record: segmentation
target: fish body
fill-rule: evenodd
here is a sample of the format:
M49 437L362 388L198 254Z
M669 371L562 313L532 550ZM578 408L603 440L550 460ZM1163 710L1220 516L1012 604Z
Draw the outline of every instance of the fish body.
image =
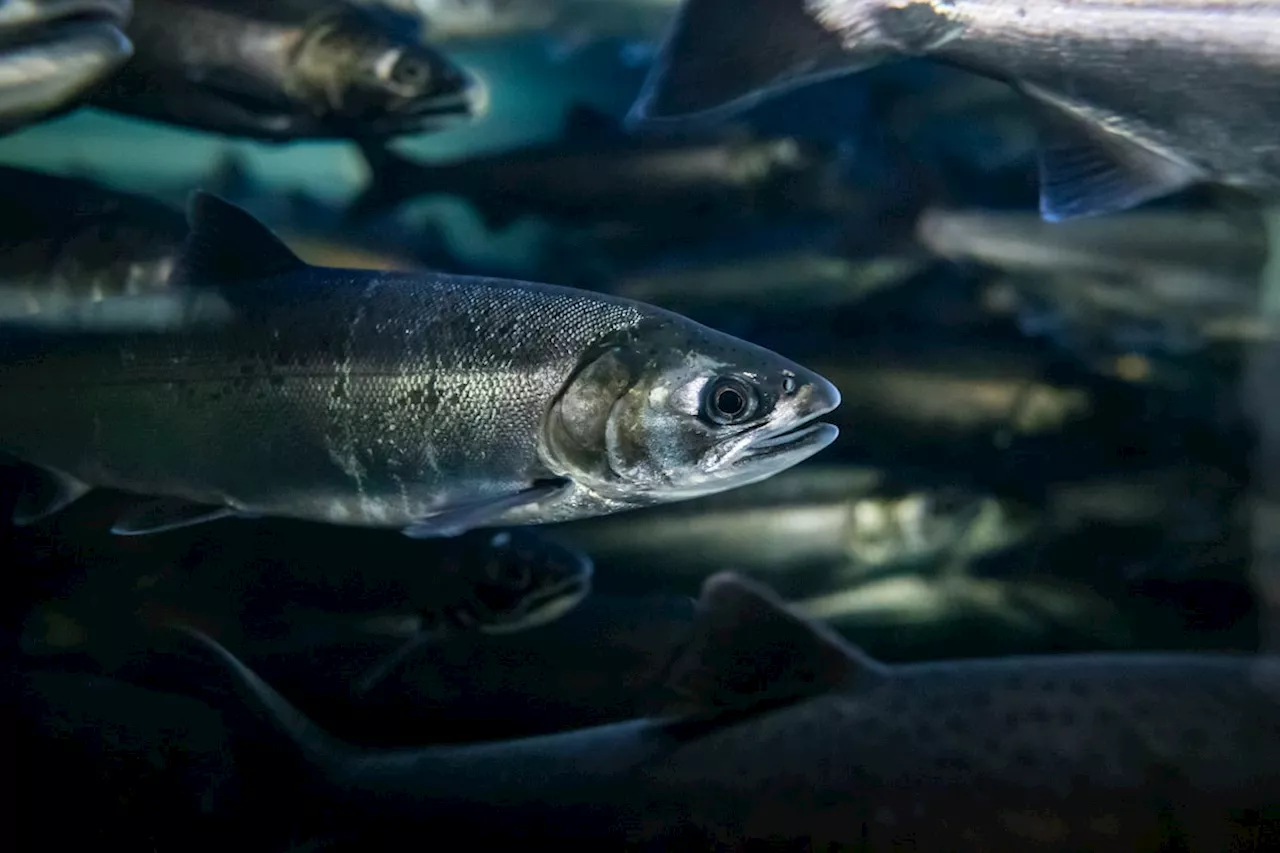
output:
M721 575L707 581L692 638L669 672L680 713L523 740L408 750L364 750L333 740L225 651L218 654L257 716L292 743L332 821L376 847L376 832L387 831L387 845L413 827L449 828L480 844L533 839L576 849L752 849L761 843L814 849L987 851L992 849L1221 851L1275 836L1280 798L1280 719L1274 661L1246 656L1146 654L1042 657L885 666L790 611L768 592L738 577Z
M787 0L693 0L682 11L633 115L657 119L720 112L812 80L863 69L903 55L931 58L1013 84L1042 110L1045 133L1041 148L1041 213L1048 221L1125 209L1204 180L1271 194L1280 189L1280 145L1273 122L1258 117L1280 115L1280 9L1273 4L1235 0L1157 0L1005 3L998 0Z
M416 536L449 535L475 527L563 520L704 494L764 479L829 445L838 430L809 422L838 405L839 393L825 379L762 349L647 305L548 285L444 275L329 270L306 266L251 216L212 196L198 194L192 208L192 233L176 278L219 290L231 306L229 320L183 333L85 336L5 335L0 371L0 448L50 473L44 498L18 512L27 521L49 513L96 485L160 498L116 526L117 532L146 532L233 514L268 515L378 527L399 527Z
M133 44L123 31L132 13L131 0L8 0L0 10L0 132L8 132L67 111L79 105L133 55Z
M94 105L143 118L164 121L211 132L277 142L300 138L378 137L420 132L464 119L483 109L483 88L469 75L394 21L369 10L330 0L287 0L262 4L249 0L138 0L129 30L137 55L95 98Z
M430 37L437 42L487 41L529 35L548 35L571 47L581 47L603 39L614 38L646 42L659 39L678 8L677 0L391 0L391 5L407 13L419 15L426 21ZM370 3L388 0L361 0Z
M563 140L518 150L478 156L440 165L421 164L388 150L365 146L371 173L370 186L352 203L351 214L361 216L389 209L421 195L453 195L473 205L491 227L505 226L525 214L573 225L668 223L672 218L694 224L712 217L733 218L774 210L833 208L843 203L834 174L835 159L823 149L790 137L766 138L721 135L634 137L622 133L611 119L584 107L570 114Z
M215 296L178 293L169 287L169 278L188 231L182 212L139 196L109 189L89 181L0 166L0 184L6 188L0 211L7 225L0 237L0 322L41 328L86 331L134 327L142 329L169 326L176 321L217 305Z
M1192 313L1230 308L1237 313L1256 310L1260 280L1269 255L1267 231L1260 217L1246 213L1221 213L1210 211L1167 211L1135 213L1095 220L1079 220L1056 227L1035 216L1013 212L931 210L918 221L917 233L924 246L947 258L974 261L1020 275L1102 279L1131 289L1133 301L1148 300Z
M606 587L641 585L645 588L692 585L692 592L710 572L730 568L764 579L788 595L828 591L833 585L912 570L959 552L970 528L983 514L1001 518L969 557L985 556L1014 546L1030 532L1033 517L986 495L952 489L906 489L881 470L848 466L804 466L752 486L687 503L674 512L655 506L623 517L590 519L549 527L546 533L590 553L601 567Z

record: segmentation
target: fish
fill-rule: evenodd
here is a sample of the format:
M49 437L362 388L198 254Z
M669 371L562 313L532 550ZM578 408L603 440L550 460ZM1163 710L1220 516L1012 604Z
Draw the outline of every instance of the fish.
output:
M622 39L632 43L653 43L661 37L677 10L679 0L360 0L368 4L385 3L405 13L421 16L425 21L430 38L437 43L491 43L522 36L535 35L550 36L561 54L570 53L607 39Z
M189 210L189 235L173 279L187 287L216 288L232 306L231 322L186 334L0 334L0 450L43 472L43 486L29 490L15 509L15 523L29 523L57 511L96 486L148 497L116 521L113 532L133 536L234 516L269 516L398 530L415 537L452 536L473 528L515 526L596 515L708 494L757 482L818 453L834 441L839 429L817 420L840 405L839 392L826 379L777 354L642 303L549 285L451 275L335 270L307 266L254 217L213 195L196 192Z
M52 118L78 107L132 56L135 48L123 31L132 13L132 0L9 0L0 6L0 134L12 132L30 124Z
M557 620L580 604L590 591L594 564L586 554L563 546L553 546L531 532L517 530L498 533L490 541L482 576L470 579L471 588L465 601L442 610L424 609L412 614L379 614L359 619L364 632L407 637L402 646L357 678L353 686L357 694L367 693L424 643L446 638L457 629L485 634L506 634L522 632Z
M1258 117L1280 115L1280 59L1274 36L1280 29L1280 7L1248 0L1088 0L1065 7L1055 0L1036 0L1015 5L987 0L692 0L681 11L631 113L632 122L719 117L800 85L869 68L899 57L923 57L1008 83L1031 101L1040 115L1040 213L1051 222L1124 210L1201 183L1215 183L1272 197L1280 188L1280 148L1274 123Z
M686 252L610 276L602 286L609 292L679 311L723 312L727 306L763 309L771 314L777 313L779 292L785 293L787 310L797 312L843 308L861 303L868 295L900 285L927 268L932 259L915 247L884 247L883 251L865 252L859 241L864 233L873 232L887 244L893 240L892 230L869 218L865 228L848 228L860 234L804 233L801 237L744 246L738 234L728 245L695 252Z
M476 77L422 41L397 18L335 0L280 0L266 4L249 0L137 0L128 31L137 51L128 64L92 99L95 106L124 114L224 135L278 143L298 139L376 138L424 132L465 122L487 110L486 89Z
M983 851L1032 848L1043 851L1238 850L1275 835L1280 821L1280 670L1274 658L1251 655L1142 653L1035 656L887 665L789 609L768 588L726 572L706 581L691 637L668 671L671 700L662 714L559 734L497 742L370 750L339 740L313 722L214 640L188 636L221 665L232 693L227 710L266 727L293 751L292 790L305 788L330 821L376 850L420 829L451 830L484 847L523 838L567 849L754 849L763 844L798 849Z
M788 136L760 137L745 133L686 135L635 136L624 132L616 120L594 108L580 105L570 110L560 141L438 164L420 163L378 144L362 145L371 180L348 208L354 221L370 217L424 195L452 195L469 202L490 229L504 228L524 216L535 216L576 227L661 222L669 228L671 220L701 226L710 218L735 220L763 211L838 210L847 202L838 180L839 160L835 151Z
M0 167L0 183L7 191L0 203L0 214L8 224L0 235L0 324L66 331L156 330L215 322L226 316L227 306L215 293L186 291L170 287L170 277L188 231L183 212L139 195L110 189L92 181L9 167Z
M967 546L973 559L1009 550L1025 540L1037 522L1036 514L1025 507L986 494L955 488L910 488L882 469L844 465L807 464L755 485L667 508L656 506L613 518L603 517L547 526L546 535L589 552L602 569L602 583L609 590L697 588L709 573L728 568L768 581L786 595L807 595L885 575L892 575L940 563L958 553L978 519L991 518L992 528Z
M976 262L1014 274L1038 291L1086 290L1101 309L1115 308L1129 314L1196 318L1207 321L1256 314L1262 276L1270 254L1265 222L1255 211L1169 210L1127 213L1102 219L1085 219L1054 226L1034 215L1015 212L934 209L925 212L916 225L920 244L946 258Z

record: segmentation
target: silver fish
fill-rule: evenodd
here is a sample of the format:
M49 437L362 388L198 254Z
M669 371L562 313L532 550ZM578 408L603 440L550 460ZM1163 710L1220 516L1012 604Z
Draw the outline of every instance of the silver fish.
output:
M1280 186L1280 6L1245 0L1032 0L1015 4L996 0L688 0L632 113L635 121L722 113L807 82L861 70L901 56L924 56L1011 83L1041 109L1045 122L1041 153L1041 214L1050 221L1125 209L1204 180L1274 194Z
M692 586L692 592L712 572L729 568L764 579L788 595L811 594L844 583L936 563L959 551L965 541L972 559L1013 548L1030 536L1036 519L1033 513L983 494L957 489L905 490L895 485L885 472L868 468L805 465L753 486L674 507L654 507L623 516L582 520L548 528L545 533L591 553L612 585ZM967 542L979 520L987 524L976 541Z
M732 574L707 580L692 638L669 672L675 697L670 715L515 741L401 750L366 750L340 742L312 723L251 671L209 639L243 700L292 745L327 816L364 839L381 830L388 845L420 829L451 830L482 846L537 840L565 849L750 850L762 844L789 849L982 851L1024 849L1042 851L1237 850L1274 836L1280 816L1280 661L1252 656L1149 654L1063 655L886 666L791 611L768 591Z
M642 303L546 285L444 275L335 270L307 266L249 214L205 193L192 200L190 238L173 280L217 289L232 305L233 321L188 333L67 336L6 333L0 340L0 449L51 474L16 510L16 520L29 523L98 486L157 497L115 524L118 534L146 533L232 515L269 515L363 526L400 528L412 536L452 535L470 528L566 520L705 495L763 480L815 454L834 440L839 429L814 421L839 405L839 392L827 380L778 355Z
M133 55L133 45L122 31L132 15L132 0L8 0L0 4L0 132L7 132L72 109L89 96Z

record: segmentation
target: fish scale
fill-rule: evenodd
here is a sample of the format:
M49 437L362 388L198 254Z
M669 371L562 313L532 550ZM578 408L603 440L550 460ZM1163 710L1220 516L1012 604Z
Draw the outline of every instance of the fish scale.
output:
M607 394L628 394L665 357L682 369L739 362L741 375L810 377L786 405L760 414L797 425L839 400L829 383L766 351L640 303L547 285L436 274L338 271L306 266L246 213L205 196L206 222L193 219L193 236L175 275L175 289L214 290L225 298L230 317L172 332L66 335L10 330L0 337L0 449L78 484L114 488L242 514L282 516L350 524L407 528L443 512L463 512L462 527L471 527L477 502L486 523L502 517L517 523L587 515L674 498L658 493L666 481L622 485L606 498L580 484L590 472L548 456L548 413L563 395L578 395L612 422L616 406L578 372L600 358L622 352L637 376ZM693 415L686 429L659 438L639 430L640 446L668 458L712 428ZM538 484L563 480L574 487L545 505ZM790 411L816 392L815 412ZM686 476L706 476L691 459ZM603 434L585 438L603 449Z

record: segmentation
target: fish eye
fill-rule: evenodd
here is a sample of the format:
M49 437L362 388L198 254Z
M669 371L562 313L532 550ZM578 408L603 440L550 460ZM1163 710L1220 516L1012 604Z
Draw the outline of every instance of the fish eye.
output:
M396 85L406 87L419 87L425 84L431 77L431 70L426 63L416 58L408 56L401 56L392 66L389 73L389 81Z
M741 379L734 377L719 377L707 385L704 395L704 416L712 422L721 425L730 425L739 423L751 417L755 412L758 401L754 389Z

